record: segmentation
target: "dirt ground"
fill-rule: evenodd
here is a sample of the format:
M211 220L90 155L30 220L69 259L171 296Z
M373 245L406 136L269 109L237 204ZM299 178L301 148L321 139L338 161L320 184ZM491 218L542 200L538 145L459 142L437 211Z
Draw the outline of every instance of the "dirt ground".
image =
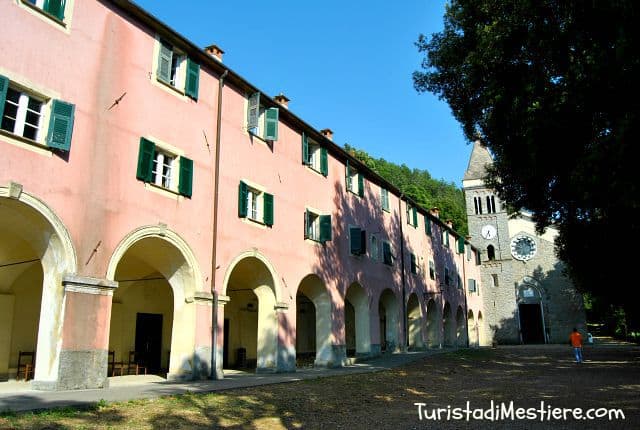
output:
M0 428L46 428L50 429L105 428L173 429L190 428L242 428L413 429L430 428L463 429L488 428L521 429L544 428L580 429L603 428L640 429L640 347L602 346L584 350L586 362L580 365L574 363L568 345L501 347L497 349L465 350L435 355L407 366L383 372L326 378L200 395L195 394L99 406L93 410L0 415ZM508 411L513 401L514 420L508 417L498 421L473 419L473 414L486 413L492 402L500 408L502 402ZM593 420L576 420L572 416L574 408L581 408L584 415L591 409L597 414L605 412L602 408L621 410L626 418L610 419L606 417ZM461 407L463 416L468 401L472 415L469 420L447 420L447 412ZM520 412L536 419L514 419L518 408L531 409ZM567 414L567 419L551 419L549 413ZM436 408L443 408L440 419L431 419ZM418 407L415 403L423 403L423 419L419 420ZM571 408L572 412L554 411L553 408ZM541 401L546 415L541 422Z

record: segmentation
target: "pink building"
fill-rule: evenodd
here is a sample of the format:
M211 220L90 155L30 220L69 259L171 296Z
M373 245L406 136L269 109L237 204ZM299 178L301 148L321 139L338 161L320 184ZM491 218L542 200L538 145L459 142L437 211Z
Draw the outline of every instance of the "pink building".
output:
M0 34L6 41L20 36L21 43L0 48L0 273L0 378L31 377L38 389L70 389L107 386L107 375L148 371L174 379L221 378L228 367L254 367L259 371L293 371L308 360L322 366L341 366L354 356L371 356L398 350L457 345L482 344L484 330L475 250L436 216L412 205L400 192L331 142L331 130L316 131L288 110L286 96L268 97L223 64L219 47L200 49L129 1L13 1L0 4Z

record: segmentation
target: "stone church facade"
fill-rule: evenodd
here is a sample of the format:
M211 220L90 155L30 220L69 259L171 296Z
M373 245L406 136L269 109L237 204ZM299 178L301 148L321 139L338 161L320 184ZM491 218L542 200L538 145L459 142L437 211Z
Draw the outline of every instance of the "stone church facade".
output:
M534 222L529 214L523 211L511 217L507 212L506 207L493 190L485 186L486 167L493 162L490 152L477 141L473 148L468 167L463 179L463 185L471 243L481 251L481 277L484 288L484 307L488 321L488 339L501 344L528 343L564 343L572 328L586 329L582 297L575 289L570 279L563 274L563 263L555 256L554 243L558 231L550 226L542 235L536 234Z

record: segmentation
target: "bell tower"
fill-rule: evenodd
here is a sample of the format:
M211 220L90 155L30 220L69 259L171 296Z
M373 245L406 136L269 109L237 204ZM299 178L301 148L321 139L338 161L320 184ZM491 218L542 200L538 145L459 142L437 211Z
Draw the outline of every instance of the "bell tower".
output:
M468 166L463 179L463 190L465 197L470 242L481 251L483 297L489 323L491 327L498 327L489 335L501 342L518 343L518 328L514 318L516 311L513 288L513 279L511 267L513 260L511 256L508 217L506 206L500 200L493 189L486 186L487 167L493 164L493 159L487 148L479 141L474 142Z

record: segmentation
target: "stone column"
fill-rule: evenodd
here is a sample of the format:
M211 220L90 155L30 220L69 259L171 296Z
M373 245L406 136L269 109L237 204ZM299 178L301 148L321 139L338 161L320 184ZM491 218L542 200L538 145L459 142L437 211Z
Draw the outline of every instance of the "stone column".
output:
M213 302L213 295L208 292L196 292L194 298L196 309L196 331L193 375L194 379L208 379L211 373L213 321L212 322Z
M108 386L107 372L108 360L109 333L113 292L117 286L117 282L74 275L65 275L62 281L64 289L64 313L62 333L62 343L60 355L58 377L55 389L60 390L104 388Z
M212 331L214 335L213 344L214 342L215 347L213 355L215 362L215 370L211 375L213 379L224 379L223 364L224 342L224 307L230 300L230 296L218 295L216 293L213 303L212 309L214 313L211 320L215 320L216 324Z
M296 359L295 338L292 334L292 326L289 321L287 312L289 308L288 304L279 301L275 306L278 324L278 332L277 337L278 341L277 350L277 356L276 371L285 373L288 372L296 372Z

